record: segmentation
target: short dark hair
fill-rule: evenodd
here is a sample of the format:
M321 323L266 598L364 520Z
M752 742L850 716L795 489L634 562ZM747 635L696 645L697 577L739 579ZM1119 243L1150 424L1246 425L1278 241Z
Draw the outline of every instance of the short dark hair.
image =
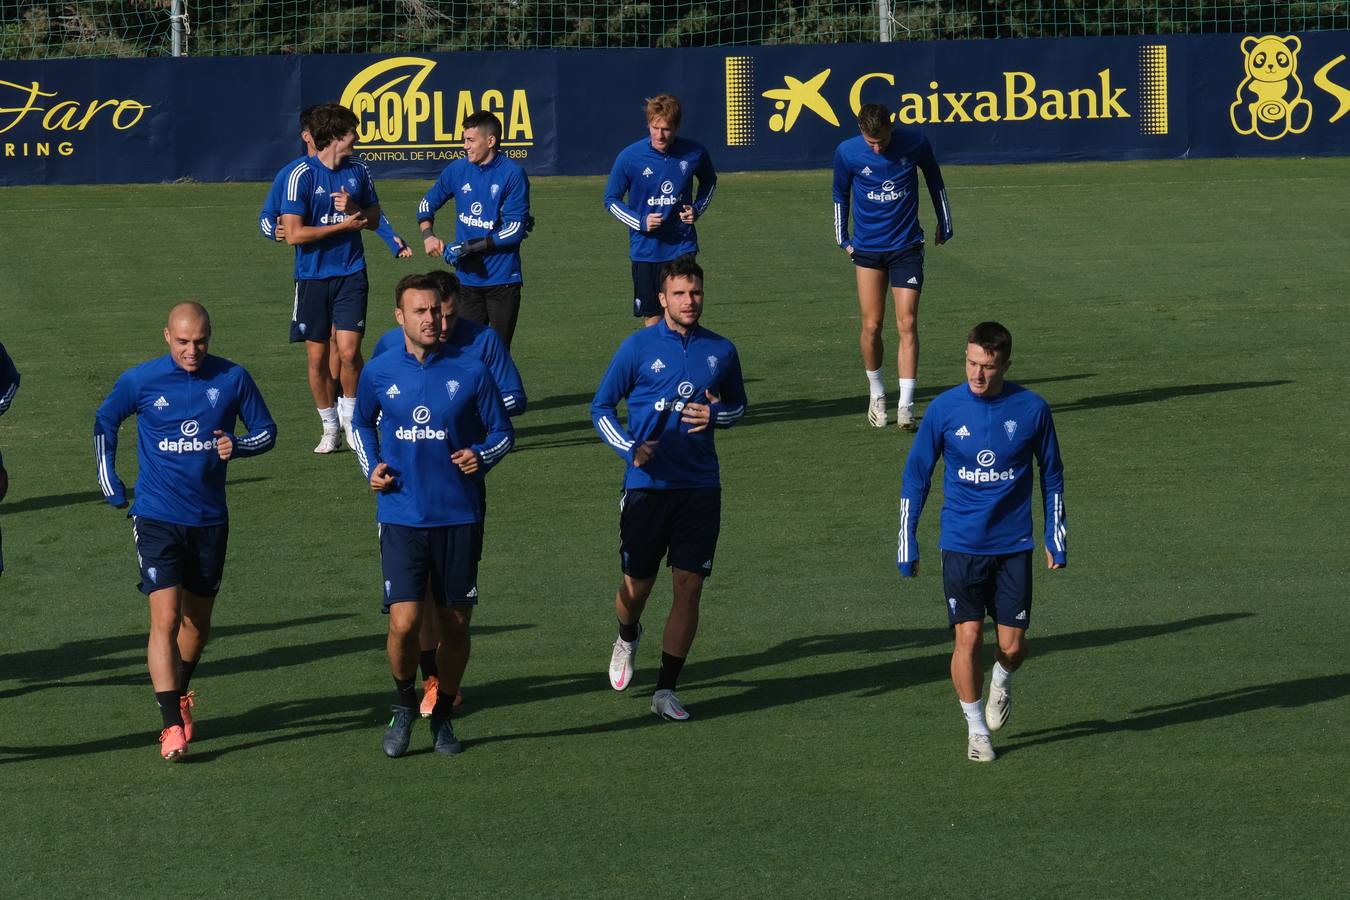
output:
M1012 336L1006 327L996 321L988 321L977 324L970 330L966 343L979 346L987 352L996 357L1000 362L1005 363L1010 360L1012 348Z
M338 103L325 103L313 108L311 135L317 149L322 150L334 141L355 130L360 122L352 111Z
M449 299L457 299L460 292L460 282L455 274L447 270L441 269L427 273L427 277L436 283L443 302Z
M410 274L399 280L394 289L395 307L401 307L402 296L409 290L424 290L431 291L437 295L438 299L443 299L444 295L436 278L429 274Z
M314 116L319 107L318 105L312 105L301 111L299 118L299 124L301 131L309 131L313 136Z
M666 282L670 279L682 277L691 278L697 278L700 284L704 281L704 272L692 254L687 254L664 264L660 271L660 277L661 291L664 292Z
M466 117L463 122L463 130L480 129L493 137L500 143L502 132L502 123L496 115L488 111L478 111Z
M862 106L858 114L858 122L861 132L868 137L882 137L889 134L893 129L893 125L890 111L883 104L870 103Z

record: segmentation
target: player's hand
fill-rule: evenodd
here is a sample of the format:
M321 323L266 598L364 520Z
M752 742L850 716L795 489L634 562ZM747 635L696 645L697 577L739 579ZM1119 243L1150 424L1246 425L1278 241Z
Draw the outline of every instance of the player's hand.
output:
M940 246L946 243L950 239L938 233L935 238L935 245Z
M413 257L413 252L406 242L399 235L394 235L395 242L399 249L394 257L401 259Z
M919 561L916 560L908 565L909 567L907 572L905 566L901 565L896 565L901 577L917 577L919 574Z
M652 440L644 443L637 447L633 454L633 466L640 467L653 458L660 441Z
M424 249L428 256L439 258L443 256L445 249L445 243L433 234L428 232L424 234Z
M359 214L363 212L362 208L355 202L343 187L337 192L332 195L334 207L337 211L349 214Z
M645 229L648 233L660 229L663 219L660 213L649 213L645 219Z
M370 482L371 490L375 492L384 492L388 490L393 486L394 478L389 469L386 463L380 462L371 473Z
M854 249L852 244L848 244L843 248L847 254L851 257L854 253Z
M477 453L470 449L460 449L451 454L451 460L460 470L464 475L472 475L478 472L481 467L481 462Z
M1046 552L1047 568L1051 570L1061 569L1065 568L1065 563L1056 563L1050 550L1047 547Z
M679 214L679 218L682 223L688 225L693 225L696 219L696 213L692 205L686 204L680 208Z
M285 242L285 229L279 216L275 222L274 231L274 237L277 242Z
M681 413L681 423L689 425L688 432L695 433L705 430L711 423L711 405L717 402L721 399L710 391L705 390L705 396L708 401L707 405L693 402L686 404Z
M231 458L234 447L234 441L231 435L227 434L220 429L216 429L213 433L216 439L216 448L219 456L222 461L227 461Z

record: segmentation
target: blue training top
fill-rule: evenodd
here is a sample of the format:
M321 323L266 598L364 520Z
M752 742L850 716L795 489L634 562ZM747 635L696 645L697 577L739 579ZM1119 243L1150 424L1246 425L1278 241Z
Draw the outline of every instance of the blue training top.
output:
M298 158L281 170L275 178L264 200L264 204L260 212L259 223L260 234L265 240L276 241L276 228L279 220L282 194L285 188L285 183L293 165L311 158L307 156ZM376 234L388 245L392 255L396 257L402 248L400 244L401 238L397 235L387 217L382 211Z
M624 488L665 489L720 486L719 467L714 442L714 429L731 427L744 413L747 405L738 352L729 340L697 324L686 336L670 329L663 318L652 326L640 329L622 343L603 377L591 406L591 418L599 435L626 463ZM706 391L719 397L719 401L711 404L711 426L692 434L679 414L687 402L709 403ZM660 442L653 457L641 467L633 466L633 452L638 445L655 439ZM627 399L627 427L617 417L617 404Z
M377 494L377 520L381 523L425 528L482 522L483 476L514 446L514 432L493 380L483 364L471 356L438 346L421 362L408 352L387 352L367 362L360 375L353 426L356 456L367 481L378 463L386 463L395 479L394 489ZM480 457L481 468L475 475L465 475L450 458L459 449L470 449Z
M455 160L447 166L419 203L417 217L418 223L434 220L437 211L453 197L456 210L455 240L445 244L460 244L476 238L489 238L490 247L484 252L460 258L454 262L462 284L475 287L523 283L519 246L526 235L526 221L529 216L529 180L523 169L515 162L498 153L489 163L480 166L463 159Z
M698 251L697 233L694 225L686 225L679 219L678 212L685 204L693 207L696 218L704 215L712 200L718 178L711 159L702 144L676 136L665 153L656 150L646 138L625 147L616 158L606 186L604 200L606 210L630 230L630 257L635 262L664 262ZM663 215L661 225L654 231L647 231L646 218L651 212ZM694 195L693 184L696 177L699 191Z
M852 246L855 251L878 253L902 250L924 243L924 232L919 222L916 168L922 170L937 219L937 230L944 242L953 236L952 220L941 173L927 138L915 129L895 128L885 152L874 153L861 135L845 140L835 150L833 187L835 239L840 247ZM854 234L849 236L850 205L854 221Z
M306 226L326 226L344 222L347 216L334 208L333 195L344 189L362 207L367 209L380 204L373 182L364 163L350 157L342 162L337 169L330 169L315 156L293 161L277 176L283 183L279 213L299 215ZM366 268L360 230L330 235L319 241L295 245L295 280L317 280L354 274Z
M902 573L910 576L919 557L916 528L930 489L932 473L940 455L944 462L943 502L939 548L968 554L998 555L1028 551L1034 547L1031 507L1032 457L1038 462L1045 513L1045 543L1056 563L1067 562L1065 511L1063 501L1063 471L1056 434L1048 404L1038 394L1007 381L999 395L986 399L973 394L966 383L948 390L934 399L927 409L903 469L897 563Z
M115 469L119 425L129 416L136 413L139 469L131 515L187 526L221 525L228 520L225 491L227 462L220 459L216 446L216 429L232 435L240 417L249 431L235 438L232 458L255 456L273 448L278 430L252 378L242 367L226 359L208 354L196 373L185 372L168 354L124 371L95 415L94 440L98 479L104 496L109 505L119 506L126 502L126 490Z
M453 329L443 341L443 346L451 347L478 359L487 367L496 385L508 415L513 417L524 412L527 406L527 399L519 372L507 348L495 331L486 325L457 317ZM404 330L396 326L382 335L371 353L371 359L390 351L405 352Z

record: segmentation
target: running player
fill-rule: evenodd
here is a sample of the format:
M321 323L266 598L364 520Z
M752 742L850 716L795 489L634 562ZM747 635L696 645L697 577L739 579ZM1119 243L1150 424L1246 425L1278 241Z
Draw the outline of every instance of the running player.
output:
M646 100L647 137L624 148L617 156L606 185L604 201L606 210L629 229L631 267L634 293L633 316L643 318L646 326L660 322L664 312L658 298L662 285L661 274L664 264L683 256L697 254L699 247L694 222L709 209L718 179L708 151L697 142L677 136L683 113L678 98L665 93ZM694 179L698 180L698 191L694 192Z
M430 718L436 752L454 754L462 749L451 722L452 703L467 661L471 614L478 601L477 572L482 549L483 475L506 455L514 442L511 424L487 369L480 362L441 345L440 294L434 281L423 275L409 275L396 286L396 317L405 334L405 352L380 354L361 374L354 427L356 456L373 491L378 492L377 511L384 582L384 610L389 616L387 650L397 693L392 716L383 741L384 752L392 758L405 754L419 710L414 685L419 656L419 634L423 597L430 583L440 633L439 670L444 684Z
M887 418L883 372L882 320L885 310L885 294L888 281L893 294L899 339L897 359L899 378L897 425L910 432L917 426L913 406L917 380L919 345L917 319L920 293L923 287L924 233L919 223L916 167L922 170L937 219L936 244L941 245L953 237L952 221L941 173L927 138L918 131L894 128L890 112L881 104L865 104L858 113L860 135L842 142L835 151L833 187L835 238L854 263L861 318L860 346L869 386L868 420L874 427L885 427ZM849 235L850 206L854 222L854 234Z
M640 620L664 556L672 569L673 605L664 627L661 663L650 709L663 718L680 721L689 717L675 693L676 683L696 635L703 582L711 574L720 526L721 497L719 467L714 444L714 429L731 427L745 413L746 401L739 358L733 343L699 325L704 303L703 271L691 256L666 264L659 299L665 312L661 321L628 337L618 350L602 380L591 407L591 418L602 439L625 461L620 518L621 581L614 603L620 631L612 649L609 671L611 687L620 692L631 686L636 652L642 632ZM617 418L618 403L627 400L627 428Z
M228 460L261 454L274 447L277 428L252 378L240 365L207 353L211 332L210 317L201 305L187 301L171 308L164 334L170 353L124 371L96 413L94 433L98 480L106 501L115 508L127 507L126 490L115 469L118 432L127 416L137 415L139 469L131 515L142 591L148 598L150 613L148 668L162 717L161 757L174 761L186 753L193 736L192 708L196 694L188 688L209 634L214 603L221 585L229 530L225 486ZM240 417L249 431L237 438L233 432Z
M1067 562L1062 463L1049 405L1036 394L1003 378L1011 361L1012 337L998 322L983 322L969 332L965 356L966 383L941 394L929 405L903 470L897 564L902 577L918 575L919 557L916 530L938 458L945 462L940 544L944 595L956 641L951 662L952 679L968 725L968 759L987 763L996 759L989 733L1006 725L1012 707L1011 678L1027 654L1026 636L1032 604L1032 458L1038 463L1045 514L1046 563L1050 569L1063 569ZM983 623L987 614L996 621L998 646L987 708L981 708Z
M500 153L501 121L491 112L480 111L465 118L463 125L464 158L449 163L418 205L418 221L427 254L454 264L462 283L459 306L464 319L493 327L509 349L518 320L523 279L519 245L534 223L529 212L529 180L522 167ZM453 241L449 246L433 232L436 212L453 198L457 212Z

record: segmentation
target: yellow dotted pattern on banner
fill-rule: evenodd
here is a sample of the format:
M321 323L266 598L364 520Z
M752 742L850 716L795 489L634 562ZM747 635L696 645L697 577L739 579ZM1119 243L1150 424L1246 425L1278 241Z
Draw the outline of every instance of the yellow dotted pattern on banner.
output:
M1139 124L1141 135L1164 135L1168 133L1168 90L1167 47L1163 45L1142 45L1139 50L1140 115Z
M726 143L728 147L748 147L755 145L755 130L754 59L747 56L727 56L725 60L726 116Z

